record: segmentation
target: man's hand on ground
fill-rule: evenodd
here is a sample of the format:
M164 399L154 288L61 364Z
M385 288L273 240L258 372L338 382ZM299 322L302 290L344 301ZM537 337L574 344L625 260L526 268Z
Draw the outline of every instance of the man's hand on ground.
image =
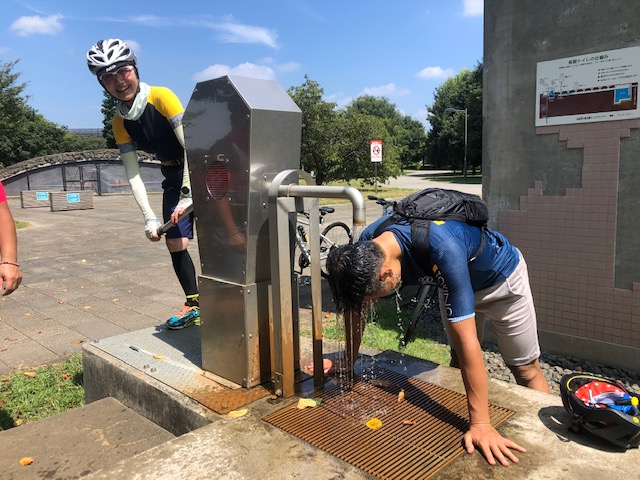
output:
M328 374L333 373L333 364L332 360L325 358L323 360L323 370L324 374ZM314 364L312 363L307 366L307 371L309 374L313 374L315 370L314 368Z
M489 464L495 465L497 461L504 466L510 466L509 461L518 464L519 460L512 450L523 452L527 450L515 443L501 436L493 426L489 424L472 424L464 436L464 445L468 454L474 453L476 446L484 456Z

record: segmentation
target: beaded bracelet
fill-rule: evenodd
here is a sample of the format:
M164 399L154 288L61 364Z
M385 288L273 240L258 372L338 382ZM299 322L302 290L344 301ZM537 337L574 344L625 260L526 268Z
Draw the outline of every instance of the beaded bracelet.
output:
M21 266L18 263L6 261L2 261L1 263L0 261L0 265L9 264L7 265L12 265L19 268Z

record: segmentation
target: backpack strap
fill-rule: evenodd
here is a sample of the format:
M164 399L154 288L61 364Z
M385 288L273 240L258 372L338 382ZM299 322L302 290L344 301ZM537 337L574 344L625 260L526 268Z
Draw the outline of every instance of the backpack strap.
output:
M411 224L412 246L414 257L423 269L427 272L431 271L429 236L431 221L427 220L414 220ZM485 232L485 227L479 227L481 231L481 241L480 245L472 257L468 262L469 264L473 263L482 252L486 243Z
M479 247L472 257L468 262L469 264L473 262L479 257L483 250L486 242L485 233L486 228L485 226L481 226L480 228L481 232L481 243Z
M414 257L421 267L427 272L431 272L430 252L429 237L431 221L429 220L415 220L411 222L411 247Z
M414 219L411 223L411 247L414 257L421 267L427 272L431 271L429 236L431 220L426 220ZM403 217L396 215L390 215L374 230L373 239L381 234L388 225L395 223ZM468 263L473 263L482 252L486 243L485 232L486 226L479 227L481 231L481 243L480 245Z
M383 222L381 222L375 230L373 234L373 238L375 238L379 236L383 232L386 227L390 225L398 222L401 218L400 216L396 214L392 214L387 217Z

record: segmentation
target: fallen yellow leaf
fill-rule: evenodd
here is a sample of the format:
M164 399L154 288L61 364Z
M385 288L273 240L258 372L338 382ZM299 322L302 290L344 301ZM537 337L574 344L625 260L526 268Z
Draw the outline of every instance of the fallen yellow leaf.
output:
M398 395L398 400L397 398L398 403L401 403L405 398L405 394L404 390L400 390L399 394Z
M36 377L37 375L37 373L33 371L27 371L23 372L24 375L30 377Z
M22 466L26 466L32 464L33 462L33 458L31 457L22 457L19 462Z
M82 263L86 263L86 259L82 259L81 262Z
M297 406L298 409L303 409L308 407L312 407L312 408L317 406L321 403L322 399L318 398L300 398L298 403Z
M242 408L244 409L240 409L229 412L228 415L231 418L238 418L243 416L247 414L248 413L248 409L246 408Z
M154 353L153 358L158 359L164 359L165 357L164 355L160 354L155 354Z
M415 422L411 420L403 420L402 424L403 423L405 425L415 425Z
M366 426L371 429L374 430L378 429L378 428L382 427L382 421L377 418L373 418L366 422Z

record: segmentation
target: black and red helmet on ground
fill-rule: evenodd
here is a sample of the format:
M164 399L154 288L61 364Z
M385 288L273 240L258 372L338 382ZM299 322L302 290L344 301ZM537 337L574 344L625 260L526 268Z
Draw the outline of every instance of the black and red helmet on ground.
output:
M573 417L572 432L588 432L604 439L623 449L638 448L640 441L640 417L638 407L638 398L617 382L593 375L576 373L571 373L563 376L560 382L560 391L563 404L565 408ZM600 403L599 399L605 399L604 403Z

